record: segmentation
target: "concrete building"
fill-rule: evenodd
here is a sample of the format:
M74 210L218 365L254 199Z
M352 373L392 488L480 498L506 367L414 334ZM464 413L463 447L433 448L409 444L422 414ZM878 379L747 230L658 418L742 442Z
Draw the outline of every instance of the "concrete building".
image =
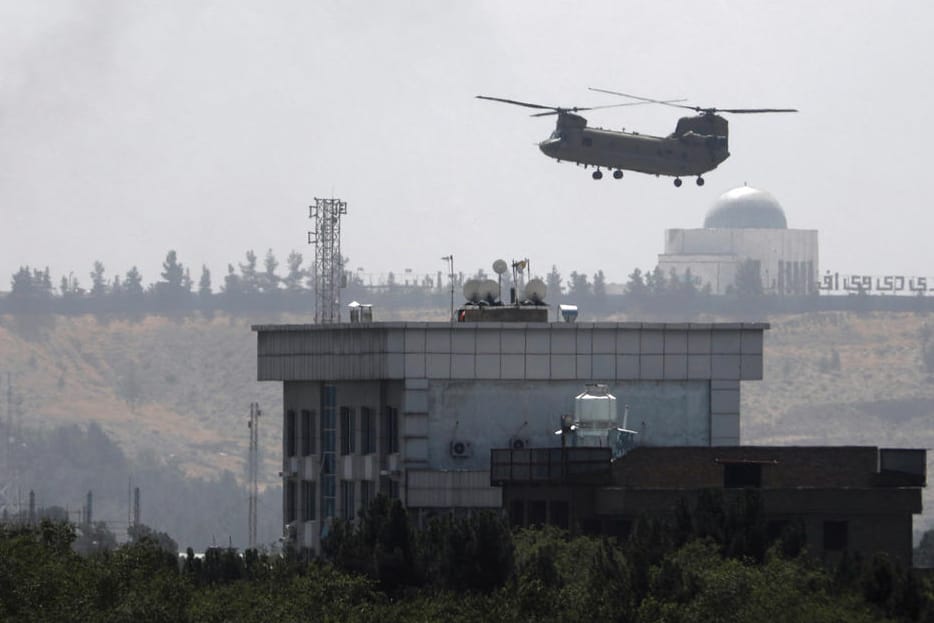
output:
M501 490L490 485L490 450L496 448L555 447L562 415L574 413L574 400L587 383L602 382L629 410L628 424L643 446L710 447L740 444L740 381L762 379L764 324L557 323L520 322L406 323L256 326L259 380L283 382L284 425L283 458L284 519L299 546L317 550L331 517L355 518L357 511L379 491L398 498L421 517L452 510L502 507Z
M763 291L768 294L787 295L803 295L816 293L819 267L818 234L816 230L789 229L784 211L778 202L767 192L744 186L725 192L707 213L702 229L666 229L664 253L658 255L658 266L667 275L672 271L682 276L689 271L701 288L709 284L712 294L723 294L735 286L740 267L748 261L758 270Z
M912 559L912 516L922 511L921 489L926 483L926 451L867 447L639 447L612 461L608 448L493 450L491 482L503 488L503 502L514 525L554 524L580 533L625 536L638 518L674 519L675 510L683 500L691 509L703 491L720 491L727 505L745 489L754 489L760 504L761 526L767 539L778 537L786 526L801 526L809 552L834 563L843 554L869 556L882 550L909 567Z

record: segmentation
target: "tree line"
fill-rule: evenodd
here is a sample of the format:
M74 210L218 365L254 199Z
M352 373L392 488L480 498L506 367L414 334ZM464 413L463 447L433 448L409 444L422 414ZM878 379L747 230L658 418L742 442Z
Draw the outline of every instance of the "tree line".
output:
M45 521L38 525L0 525L0 620L33 621L457 621L613 621L756 622L767 620L820 622L923 621L934 615L934 579L900 567L882 554L867 560L847 559L829 567L810 557L798 534L791 530L770 545L764 537L752 497L733 505L712 495L692 509L681 508L671 522L638 521L627 538L576 536L552 527L512 530L498 513L478 512L463 518L439 517L420 529L398 502L379 496L354 524L337 522L319 557L306 557L287 546L281 553L213 547L199 555L190 549L180 557L149 534L138 534L127 544L82 555L75 551L76 531L70 524Z
M242 262L228 264L226 273L219 281L204 264L196 279L174 250L167 251L158 279L147 284L136 265L122 274L108 276L103 262L94 261L86 283L70 272L55 284L48 268L41 269L23 266L12 276L9 293L0 296L0 313L121 314L216 312L307 312L314 304L314 269L304 265L303 254L291 250L283 268L271 249L261 259L250 249ZM828 310L860 310L934 311L934 297L800 296L778 296L765 294L757 264L749 260L739 266L735 280L724 295L717 295L688 269L683 273L665 272L659 268L632 270L624 284L611 289L602 268L592 275L574 270L565 277L555 264L544 277L548 291L547 302L553 305L564 302L573 303L597 313L643 313L683 317L701 314L728 315L738 313L788 313ZM358 300L389 309L447 307L450 288L454 288L456 305L466 280L498 278L504 302L509 302L514 280L508 271L499 277L479 268L474 274L461 273L398 277L393 271L373 284L358 271L343 270L342 295L347 301ZM342 266L349 266L350 258L343 258Z

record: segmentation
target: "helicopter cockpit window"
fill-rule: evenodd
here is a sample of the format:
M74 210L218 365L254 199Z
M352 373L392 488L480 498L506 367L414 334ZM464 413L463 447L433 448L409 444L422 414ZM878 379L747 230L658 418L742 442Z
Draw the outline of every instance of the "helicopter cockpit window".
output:
M552 139L562 140L563 141L565 137L561 131L556 129L552 133L550 137Z

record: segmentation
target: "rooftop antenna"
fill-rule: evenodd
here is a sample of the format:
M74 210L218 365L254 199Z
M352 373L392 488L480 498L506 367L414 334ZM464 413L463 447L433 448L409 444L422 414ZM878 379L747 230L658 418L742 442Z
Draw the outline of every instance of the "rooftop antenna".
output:
M339 199L331 198L315 198L315 205L310 206L309 218L314 219L315 225L314 231L308 232L308 243L315 245L314 278L314 287L316 300L315 311L315 322L325 324L340 323L340 290L343 285L343 259L341 253L341 216L347 213L347 203Z

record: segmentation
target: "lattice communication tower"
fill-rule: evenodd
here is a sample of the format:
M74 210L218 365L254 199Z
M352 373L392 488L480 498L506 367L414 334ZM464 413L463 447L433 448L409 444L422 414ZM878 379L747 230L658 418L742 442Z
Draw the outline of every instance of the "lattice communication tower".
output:
M315 323L331 323L340 322L340 291L342 284L343 270L341 250L341 216L347 213L347 202L332 198L327 199L315 198L315 205L311 206L309 217L315 220L315 230L308 233L308 243L315 245L314 286L316 299L315 316Z

